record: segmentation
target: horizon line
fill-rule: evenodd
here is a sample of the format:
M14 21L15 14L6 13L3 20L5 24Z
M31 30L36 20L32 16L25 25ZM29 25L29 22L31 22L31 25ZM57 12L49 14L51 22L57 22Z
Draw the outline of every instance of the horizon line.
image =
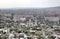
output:
M39 9L50 8L55 8L53 7L27 7L29 8L25 7L17 7L13 8L0 8L1 9ZM60 6L54 6L56 7L60 7Z

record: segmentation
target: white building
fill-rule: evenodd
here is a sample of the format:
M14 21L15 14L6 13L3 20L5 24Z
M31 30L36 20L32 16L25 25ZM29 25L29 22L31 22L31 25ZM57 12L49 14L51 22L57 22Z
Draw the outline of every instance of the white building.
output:
M9 34L9 39L14 39L14 34L10 33L12 34Z
M59 17L45 17L45 20L52 21L59 21Z

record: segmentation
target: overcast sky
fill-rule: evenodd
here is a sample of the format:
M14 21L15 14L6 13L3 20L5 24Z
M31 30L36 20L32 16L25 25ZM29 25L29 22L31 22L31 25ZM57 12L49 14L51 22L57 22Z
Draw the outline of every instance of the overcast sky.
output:
M60 0L0 0L0 8L42 8L51 7L60 6Z

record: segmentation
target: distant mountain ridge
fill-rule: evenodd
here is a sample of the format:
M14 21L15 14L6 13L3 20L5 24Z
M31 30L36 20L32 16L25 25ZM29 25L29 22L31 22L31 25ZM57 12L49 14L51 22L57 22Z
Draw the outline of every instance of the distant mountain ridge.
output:
M59 7L55 7L47 8L35 8L23 9L0 9L0 13L10 13L19 14L26 15L31 14L44 15L52 15L56 14L60 15L60 5Z

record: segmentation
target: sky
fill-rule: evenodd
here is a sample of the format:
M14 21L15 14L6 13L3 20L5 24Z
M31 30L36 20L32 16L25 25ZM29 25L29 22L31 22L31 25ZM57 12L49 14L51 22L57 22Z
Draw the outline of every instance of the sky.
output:
M51 7L60 6L60 0L0 0L0 8L42 8Z

